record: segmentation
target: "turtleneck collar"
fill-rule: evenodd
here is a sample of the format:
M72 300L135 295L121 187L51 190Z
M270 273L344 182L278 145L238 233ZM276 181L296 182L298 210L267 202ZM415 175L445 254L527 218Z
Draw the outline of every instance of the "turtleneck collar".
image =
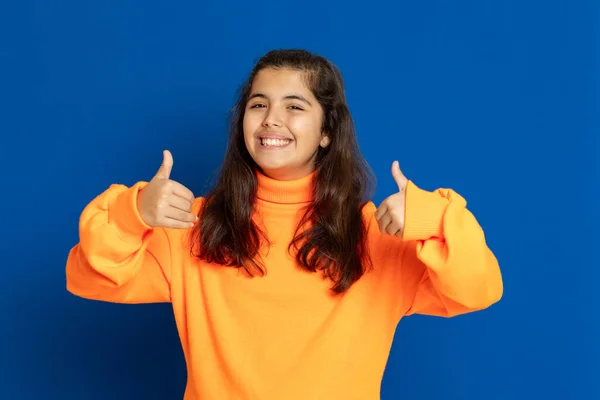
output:
M258 183L257 198L267 202L285 204L295 204L311 202L313 198L312 187L312 181L316 173L316 169L308 175L298 179L286 181L276 180L265 175L257 169L255 169Z

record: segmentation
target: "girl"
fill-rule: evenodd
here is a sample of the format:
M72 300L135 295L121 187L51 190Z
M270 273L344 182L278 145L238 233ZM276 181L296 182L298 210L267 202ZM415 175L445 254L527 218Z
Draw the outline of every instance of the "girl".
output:
M377 208L371 201L373 178L359 150L340 72L326 59L302 50L270 51L256 64L235 105L227 152L217 184L205 197L196 198L184 185L169 179L174 158L165 150L161 167L149 182L139 182L131 187L112 185L85 208L80 219L80 242L70 251L66 267L67 290L83 298L122 303L171 302L188 369L188 381L184 396L185 400L254 400L379 399L381 381L397 323L403 317L414 313L448 317L484 309L502 298L503 285L497 260L486 244L482 229L460 195L447 188L428 193L403 176L396 161L391 170L399 188Z

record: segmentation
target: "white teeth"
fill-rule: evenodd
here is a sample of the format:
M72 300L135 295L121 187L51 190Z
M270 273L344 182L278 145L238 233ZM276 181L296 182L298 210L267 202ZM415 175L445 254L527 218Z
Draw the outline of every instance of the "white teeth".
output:
M290 140L272 139L261 139L261 144L267 146L284 146L290 143L291 142Z

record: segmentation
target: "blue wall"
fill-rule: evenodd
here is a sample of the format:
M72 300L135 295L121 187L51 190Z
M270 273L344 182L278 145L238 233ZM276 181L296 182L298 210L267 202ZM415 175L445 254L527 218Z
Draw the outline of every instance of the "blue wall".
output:
M600 399L599 257L597 252L599 212L599 8L591 2L545 1L404 1L365 9L363 4L286 2L130 1L47 1L19 0L0 4L0 167L1 252L0 399L176 399L182 395L186 377L185 365L169 305L115 305L82 300L65 292L65 257L78 238L78 216L85 204L112 183L130 184L150 178L160 163L162 148L170 148L175 160L172 177L202 195L223 156L227 113L238 87L259 55L274 47L304 47L330 57L343 71L362 149L378 176L377 204L396 187L389 170L393 160L398 158L405 174L423 188L452 187L464 196L482 225L502 267L506 290L501 302L485 311L448 320L421 316L406 318L399 326L382 387L382 400L401 399L513 400L518 399Z

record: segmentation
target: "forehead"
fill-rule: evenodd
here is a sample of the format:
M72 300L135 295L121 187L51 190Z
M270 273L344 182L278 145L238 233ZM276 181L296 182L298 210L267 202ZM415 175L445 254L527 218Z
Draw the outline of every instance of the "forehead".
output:
M308 96L313 95L306 84L306 73L300 71L284 68L278 69L268 68L262 70L257 74L252 83L251 92L260 92L265 94L278 95L290 92L296 92L304 94Z

